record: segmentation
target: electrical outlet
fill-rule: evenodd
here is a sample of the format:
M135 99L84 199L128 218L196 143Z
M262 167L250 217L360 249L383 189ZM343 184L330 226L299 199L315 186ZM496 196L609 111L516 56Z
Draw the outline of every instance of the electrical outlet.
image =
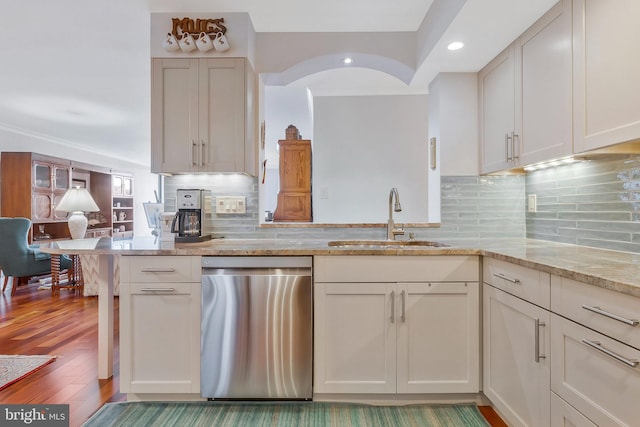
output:
M221 197L216 197L216 214L242 214L246 213L246 196L223 196Z
M528 202L527 206L528 208L528 212L532 213L537 212L537 195L535 194L532 194L528 195Z

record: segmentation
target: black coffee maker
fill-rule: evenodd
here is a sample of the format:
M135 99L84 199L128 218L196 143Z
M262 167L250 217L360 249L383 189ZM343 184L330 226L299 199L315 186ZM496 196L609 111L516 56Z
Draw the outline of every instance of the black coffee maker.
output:
M211 221L212 204L210 192L206 190L198 189L177 189L177 212L173 220L171 228L172 233L176 233L175 242L199 242L211 239L211 233L205 232L207 220Z

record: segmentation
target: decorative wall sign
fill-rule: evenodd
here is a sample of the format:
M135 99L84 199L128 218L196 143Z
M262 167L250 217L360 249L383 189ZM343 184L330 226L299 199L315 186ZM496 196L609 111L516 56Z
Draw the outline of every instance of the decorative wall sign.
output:
M227 29L224 25L224 18L210 19L193 19L186 17L184 18L172 18L172 29L171 33L179 40L182 38L184 33L188 33L194 35L198 35L203 32L214 35L218 33L226 34Z
M183 18L172 18L172 28L171 32L167 33L166 39L161 42L166 51L176 51L191 52L197 49L202 52L206 52L212 49L221 52L228 50L230 47L229 43L225 35L227 30L224 24L224 18L208 19L193 19L187 17Z

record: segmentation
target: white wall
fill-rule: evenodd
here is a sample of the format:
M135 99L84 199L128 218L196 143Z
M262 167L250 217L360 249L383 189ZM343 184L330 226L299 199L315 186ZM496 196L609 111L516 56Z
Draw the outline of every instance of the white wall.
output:
M388 198L391 187L397 187L404 211L394 214L395 222L428 222L427 211L427 139L428 133L427 96L423 95L395 96L314 97L313 190L313 209L314 223L385 223L388 218ZM323 199L323 193L329 197Z
M279 171L278 167L279 161L277 146L278 140L285 139L286 129L291 124L297 127L304 139L311 139L313 145L313 128L312 113L306 88L299 86L264 86L265 145L261 160L267 159L267 169L264 184L260 184L259 196L260 202L260 213L266 210L275 211L277 204L277 194L279 190ZM261 222L264 216L260 216Z

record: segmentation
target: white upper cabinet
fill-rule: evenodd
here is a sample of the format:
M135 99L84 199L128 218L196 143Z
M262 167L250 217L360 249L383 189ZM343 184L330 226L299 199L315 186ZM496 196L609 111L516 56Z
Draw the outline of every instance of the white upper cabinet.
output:
M572 154L571 121L572 117L571 98L571 0L564 0L556 5L534 24L512 44L480 71L479 80L481 173L489 173Z
M242 58L173 59L157 58L153 60L152 95L152 172L173 173L208 172L237 172L255 175L256 167L256 150L254 130L253 97L253 73L249 64Z
M479 72L480 135L481 173L488 173L509 168L513 163L513 139L515 132L515 48L512 44L495 58Z
M515 148L519 156L519 164L525 165L573 154L572 127L571 83L572 79L571 0L564 0L556 5L521 36L516 43L516 82L516 106L521 107L521 112L516 107L516 128L520 138L515 140L521 144Z
M640 3L636 0L574 0L573 11L573 35L574 51L573 56L574 146L577 153L640 138L640 55L638 55L638 45L640 41Z

